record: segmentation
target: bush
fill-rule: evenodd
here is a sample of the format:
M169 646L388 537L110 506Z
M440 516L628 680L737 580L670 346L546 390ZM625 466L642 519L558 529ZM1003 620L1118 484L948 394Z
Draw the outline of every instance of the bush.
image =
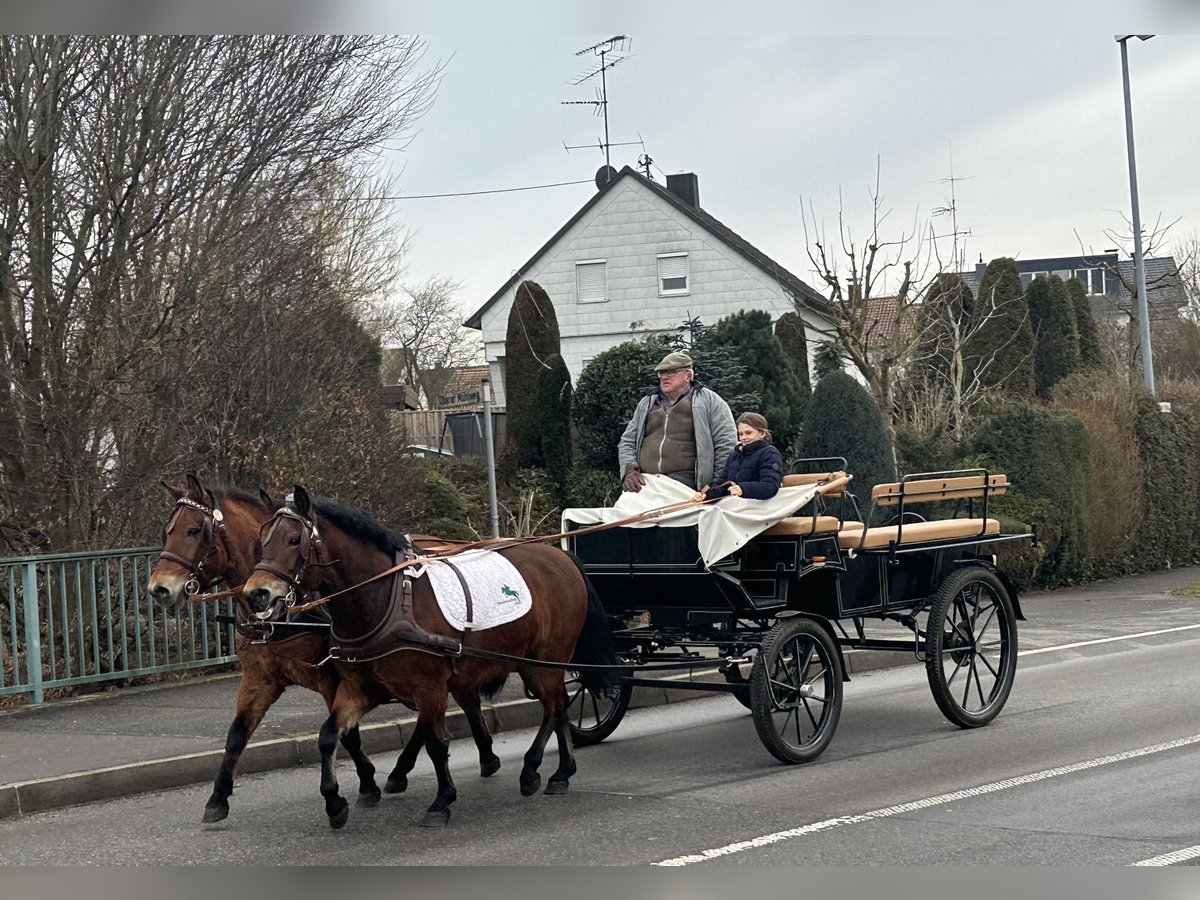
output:
M1143 519L1136 536L1135 549L1143 570L1192 564L1196 560L1197 542L1195 533L1197 521L1197 431L1194 417L1183 407L1168 413L1160 412L1156 401L1145 392L1137 397L1136 432L1143 468Z
M819 457L840 456L846 459L848 472L854 476L849 488L859 501L861 512L865 517L869 507L872 489L876 484L894 481L896 477L893 449L889 441L881 412L871 394L851 376L842 372L833 372L821 379L813 393L799 446L799 455L803 457Z
M1084 369L1100 368L1102 364L1102 354L1097 327L1088 301L1086 287L1077 279L1073 278L1065 282L1074 315L1079 344L1080 367Z
M775 334L781 345L790 366L800 384L805 410L811 396L812 386L807 345L806 329L802 318L796 311L783 314L777 319L775 325Z
M1039 540L1045 544L1045 555L1034 577L1045 586L1078 583L1087 574L1090 549L1090 457L1087 431L1078 416L1069 411L1057 411L1037 404L1011 401L998 403L987 413L974 444L974 450L991 472L1006 473L1014 487L1010 494L989 500L989 512L1018 519L1036 527Z
M477 533L468 524L468 506L454 481L434 468L426 472L422 487L422 509L417 528L419 532L445 538L471 540L477 538Z
M619 497L621 488L620 481L613 468L598 469L575 465L568 476L564 500L564 508L587 508L612 506Z
M1073 375L1059 384L1054 393L1057 404L1073 411L1083 423L1088 435L1091 466L1091 498L1089 514L1091 529L1092 576L1106 577L1136 570L1130 554L1142 516L1142 464L1135 430L1136 414L1135 396L1125 380L1114 374L1091 370Z
M572 412L578 432L580 447L586 466L616 471L618 442L639 400L658 386L653 368L668 351L668 345L659 339L646 342L626 342L598 354L581 372L574 395Z

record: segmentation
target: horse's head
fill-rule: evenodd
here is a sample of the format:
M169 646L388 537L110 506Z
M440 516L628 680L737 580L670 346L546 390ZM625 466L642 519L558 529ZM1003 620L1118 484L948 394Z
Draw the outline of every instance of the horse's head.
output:
M310 566L321 561L321 541L310 497L303 487L297 485L289 503L279 508L272 519L264 525L256 549L257 565L243 588L243 600L258 619L266 621L285 618L288 610L304 592L306 580L314 583L320 575Z
M223 514L217 507L213 494L204 487L195 475L188 473L186 489L163 485L176 503L162 533L163 548L150 574L147 593L161 607L173 609L183 597L198 594L222 577L230 560L224 540Z

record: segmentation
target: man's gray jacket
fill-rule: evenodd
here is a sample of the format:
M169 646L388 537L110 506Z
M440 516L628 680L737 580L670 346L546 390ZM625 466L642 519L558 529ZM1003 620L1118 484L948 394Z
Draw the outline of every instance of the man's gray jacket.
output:
M710 389L694 384L691 389L692 415L696 449L696 488L702 488L711 484L718 473L723 472L727 457L737 444L736 427L730 408L724 399ZM657 391L642 398L620 440L618 447L619 474L623 472L627 463L638 463L648 415L651 405L659 395Z

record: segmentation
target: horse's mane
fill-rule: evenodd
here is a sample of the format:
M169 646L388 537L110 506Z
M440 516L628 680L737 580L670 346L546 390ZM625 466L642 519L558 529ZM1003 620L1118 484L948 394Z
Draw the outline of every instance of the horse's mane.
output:
M408 538L380 524L364 510L324 497L310 497L313 508L333 525L350 536L359 538L372 544L385 553L392 555L398 550L408 550L412 548Z
M219 507L227 500L233 501L265 510L266 506L258 494L239 487L228 485L216 485L214 486L206 486L213 497L215 504Z

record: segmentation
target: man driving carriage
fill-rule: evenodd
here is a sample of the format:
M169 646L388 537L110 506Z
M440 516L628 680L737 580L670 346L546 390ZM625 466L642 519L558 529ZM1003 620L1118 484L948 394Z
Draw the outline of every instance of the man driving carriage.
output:
M639 492L645 483L643 473L663 474L694 489L712 483L715 476L723 471L727 458L737 444L737 432L730 407L715 391L694 382L693 361L688 354L676 351L666 355L655 368L659 381L658 389L640 400L619 442L618 458L622 471L623 491Z

